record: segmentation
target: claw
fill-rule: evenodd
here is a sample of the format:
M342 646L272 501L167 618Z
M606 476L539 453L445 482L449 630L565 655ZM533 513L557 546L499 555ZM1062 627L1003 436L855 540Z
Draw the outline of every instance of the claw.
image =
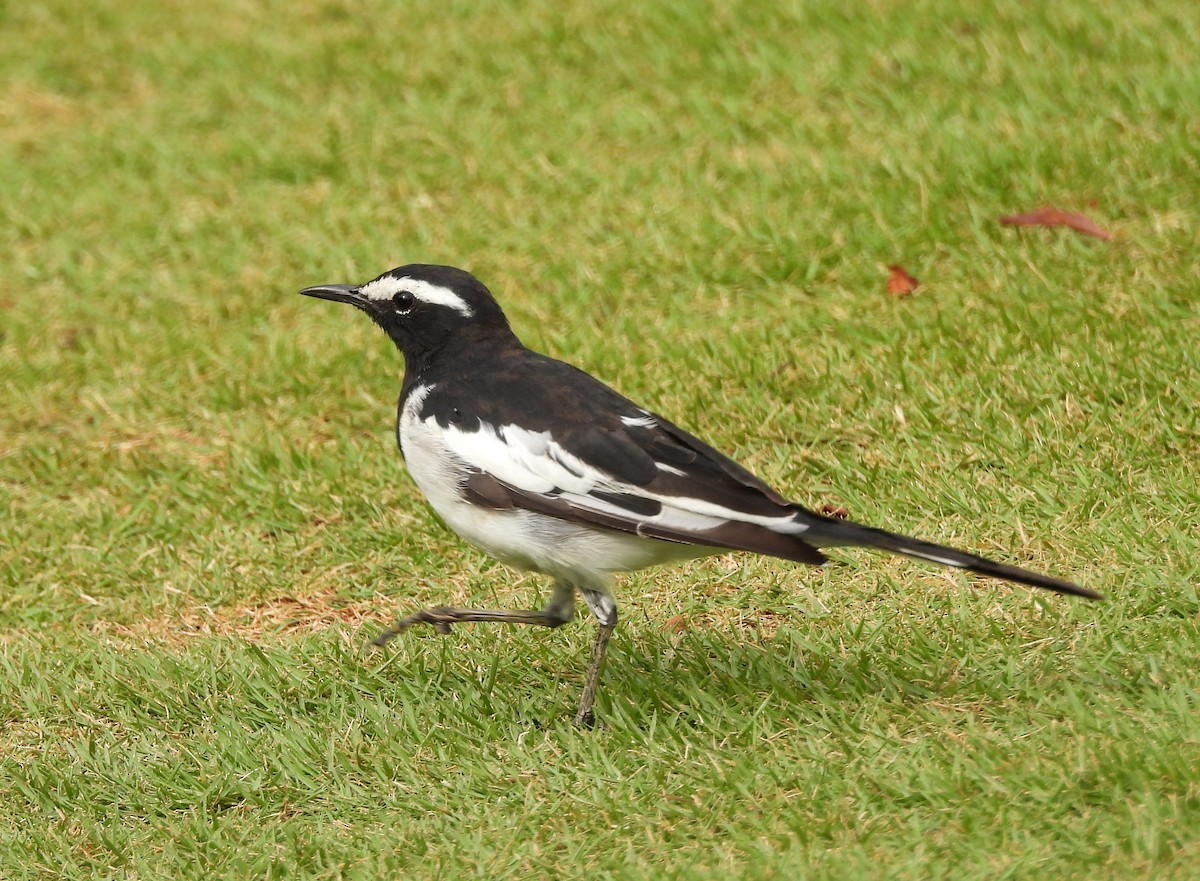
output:
M393 629L389 630L385 630L372 640L370 644L376 647L382 647L389 641L396 636L399 635L399 631Z
M386 630L374 639L371 644L375 646L382 646L414 625L424 623L431 625L436 632L445 635L450 633L452 621L448 619L443 610L439 608L425 609L399 620L391 629Z

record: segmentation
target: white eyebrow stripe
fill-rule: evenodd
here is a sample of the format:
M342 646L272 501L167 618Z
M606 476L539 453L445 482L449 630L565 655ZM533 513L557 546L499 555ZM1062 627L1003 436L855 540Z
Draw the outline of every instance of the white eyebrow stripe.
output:
M363 286L359 291L363 296L376 301L393 299L398 292L406 291L422 302L454 309L465 317L473 316L474 312L464 299L448 288L422 280L407 277L399 278L385 276Z

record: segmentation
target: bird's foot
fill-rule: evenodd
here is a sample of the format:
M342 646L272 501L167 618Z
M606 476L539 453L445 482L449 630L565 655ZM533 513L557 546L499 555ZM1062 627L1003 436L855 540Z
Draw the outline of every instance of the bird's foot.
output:
M411 627L418 624L430 624L439 634L449 634L451 630L451 625L462 618L459 610L449 607L430 607L418 611L401 619L391 628L383 632L372 641L372 645L382 646Z
M570 609L552 604L543 610L501 610L461 608L444 606L432 607L420 610L399 620L391 629L385 631L373 640L373 645L381 646L416 624L430 624L438 633L449 634L452 624L468 622L493 622L554 627L559 626L569 619Z

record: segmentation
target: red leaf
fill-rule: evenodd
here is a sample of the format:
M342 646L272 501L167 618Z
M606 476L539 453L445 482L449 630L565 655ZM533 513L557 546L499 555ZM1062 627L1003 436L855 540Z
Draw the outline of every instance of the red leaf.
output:
M1083 214L1067 212L1047 205L1030 212L1000 217L1000 223L1005 226L1066 226L1080 233L1096 237L1106 241L1111 240L1111 234Z
M911 295L919 285L918 280L907 272L904 268L898 265L892 265L888 267L890 272L887 282L887 291L897 297L905 297Z

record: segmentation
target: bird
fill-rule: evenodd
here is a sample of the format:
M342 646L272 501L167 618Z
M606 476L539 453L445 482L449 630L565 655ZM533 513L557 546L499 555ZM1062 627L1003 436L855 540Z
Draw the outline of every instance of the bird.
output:
M619 618L611 590L613 574L732 551L745 551L806 564L825 564L824 548L846 546L871 548L1063 594L1102 600L1101 594L1070 581L987 559L981 556L809 510L792 501L714 447L576 367L523 346L490 290L469 271L444 265L408 264L385 272L363 284L324 284L302 288L299 294L350 305L365 313L396 344L405 366L397 407L397 441L411 478L444 523L468 543L508 566L549 575L553 585L544 608L523 610L429 607L405 616L373 641L378 647L415 625L428 624L441 634L464 622L499 622L556 628L572 620L578 593L598 625L574 723L589 728L596 723L593 709L608 644Z

